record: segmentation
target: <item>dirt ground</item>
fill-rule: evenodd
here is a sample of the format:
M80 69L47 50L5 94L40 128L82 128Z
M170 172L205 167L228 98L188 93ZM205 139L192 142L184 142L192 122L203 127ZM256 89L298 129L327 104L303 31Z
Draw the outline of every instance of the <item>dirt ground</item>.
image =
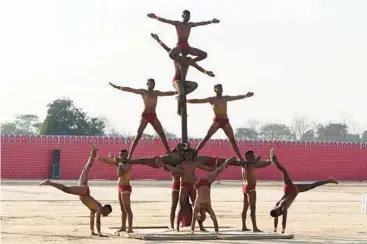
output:
M3 181L1 185L1 243L13 244L26 243L72 243L76 244L97 243L145 243L145 241L128 239L114 236L107 238L89 237L89 212L81 203L76 196L68 195L49 186L38 187L38 181ZM367 183L339 183L338 187L334 185L324 186L299 195L289 211L287 232L296 235L292 240L235 241L222 240L218 241L199 241L205 243L340 243L367 243L367 215L361 212L361 202L362 194L367 194ZM134 214L134 226L167 226L170 206L170 181L133 181L132 207ZM212 194L213 206L216 212L220 226L240 227L241 223L242 199L241 182L226 182L216 182L212 188ZM269 215L269 211L282 195L282 182L260 182L257 189L258 195L257 213L258 225L264 232L272 232L273 220ZM102 219L102 232L111 234L115 231L109 227L120 227L120 213L115 182L110 181L90 181L92 195L103 203L110 203L113 208L113 213L108 217ZM75 181L60 181L68 185L75 184ZM176 241L173 243L191 243L186 241ZM206 222L206 226L211 225L210 218ZM249 220L247 226L251 226ZM171 240L164 243L172 243Z

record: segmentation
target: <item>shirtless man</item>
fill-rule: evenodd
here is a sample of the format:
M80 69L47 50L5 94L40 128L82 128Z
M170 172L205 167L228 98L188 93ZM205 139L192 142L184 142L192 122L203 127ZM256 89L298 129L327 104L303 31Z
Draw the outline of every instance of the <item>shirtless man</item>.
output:
M166 165L161 162L160 165L167 169L174 174L183 178L188 182L189 182L195 187L197 198L196 196L194 207L194 212L192 217L191 228L191 234L194 234L195 227L195 223L197 220L200 225L205 221L206 217L206 212L208 212L213 222L215 231L217 235L219 235L219 231L217 219L211 205L210 189L211 185L215 180L219 174L221 172L227 167L230 162L235 161L235 157L227 160L219 167L215 170L208 174L208 176L202 179L198 179L195 175L185 170L178 167L173 167Z
M282 233L284 233L286 228L287 216L288 210L298 194L298 193L305 192L320 186L331 183L338 184L338 182L332 178L322 181L317 181L313 183L309 184L294 184L292 180L285 167L281 165L274 153L274 149L271 149L270 156L271 160L281 172L283 176L283 180L285 185L284 188L284 194L281 199L281 200L277 202L274 208L270 211L270 215L274 218L274 232L277 232L278 221L278 217L283 214L282 225Z
M188 99L187 103L197 104L200 103L209 103L212 105L215 116L213 123L209 129L206 136L198 145L197 150L200 151L204 146L209 139L216 133L219 128L223 129L226 135L229 140L234 151L239 159L243 160L236 142L232 126L229 122L227 112L227 102L237 100L243 99L248 97L252 97L255 93L249 92L245 95L231 96L222 96L223 90L221 83L214 86L214 90L216 93L216 97L210 97L203 99Z
M117 175L118 179L117 183L118 189L118 197L120 205L121 213L121 228L115 233L126 232L126 219L128 222L128 229L127 233L133 233L132 225L133 227L133 213L131 208L131 204L130 197L132 192L132 188L130 184L130 180L132 179L132 164L139 164L146 165L157 168L157 166L152 164L147 163L147 162L142 160L128 159L128 151L124 149L120 151L119 157L116 157L110 154L107 158L100 156L95 157L100 161L106 164L113 165L111 166L117 167Z
M179 196L180 207L177 218L176 230L179 231L179 225L182 219L185 209L191 207L187 205L187 196L190 196L191 202L195 202L196 197L196 193L194 188L190 180L189 175L195 175L196 168L203 169L201 170L211 171L215 170L215 167L209 167L204 165L200 162L196 160L197 152L195 149L187 148L189 149L185 149L184 156L184 160L176 167L181 169L185 171L186 173L184 177L181 177L180 182L181 186L180 187L180 198ZM200 229L205 230L200 222L199 223Z
M258 229L256 221L256 168L263 168L269 166L271 163L271 161L266 161L264 162L259 162L252 164L244 164L242 170L242 174L244 182L242 189L244 195L244 199L242 215L242 231L250 231L246 226L246 219L248 207L250 206L250 214L253 228L253 232L262 232ZM257 161L253 151L247 151L245 154L246 161Z
M127 87L123 87L108 83L113 87L120 90L133 93L138 94L142 96L144 102L145 108L143 112L137 134L135 138L132 143L128 157L131 158L136 147L148 123L150 123L156 132L160 137L164 147L168 153L170 153L170 149L162 126L156 114L156 109L158 96L171 96L177 94L177 92L169 91L171 92L162 92L154 89L155 85L155 80L151 78L147 80L147 85L148 89L136 89Z
M186 55L177 55L175 61L174 59L175 74L173 78L173 85L176 90L181 98L197 89L198 85L196 82L191 81L187 81L186 78L188 72L189 66L192 66L203 73L204 73L211 77L215 76L212 71L207 71L200 66L192 59ZM151 33L151 35L168 53L172 50L159 39L158 35ZM179 102L178 114L181 115L180 104Z
M172 59L176 59L177 56L181 53L185 55L189 54L195 56L194 62L201 61L207 57L207 53L199 49L195 48L189 46L188 41L192 27L202 26L215 23L219 23L220 21L214 18L214 19L210 21L195 22L189 22L190 18L190 13L188 10L184 10L182 14L183 21L178 21L168 20L157 16L153 13L146 15L150 18L154 18L161 22L170 24L175 26L177 34L178 41L177 46L170 51L169 55Z
M90 194L90 190L88 184L88 180L89 172L93 164L97 152L97 148L94 144L90 155L88 160L80 176L78 186L65 186L65 185L47 180L38 185L46 185L51 186L56 188L64 192L69 194L78 195L81 201L90 211L90 230L92 235L96 235L103 237L108 237L101 233L101 220L100 222L101 215L105 217L109 215L112 211L111 205L105 205L102 207L101 203L94 199ZM94 225L95 219L96 217L97 233L95 234L94 229Z

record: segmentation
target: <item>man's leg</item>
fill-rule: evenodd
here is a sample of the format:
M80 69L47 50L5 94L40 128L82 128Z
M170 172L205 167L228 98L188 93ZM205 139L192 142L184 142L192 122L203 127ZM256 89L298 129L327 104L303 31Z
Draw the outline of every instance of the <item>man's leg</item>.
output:
M235 138L233 129L230 123L227 123L223 128L224 132L229 140L232 147L237 156L240 160L243 160L242 155L241 157L240 151L237 145Z
M280 162L276 159L277 160L273 160L273 162L280 171L282 172L284 184L286 185L291 184L293 184L293 182L285 167L279 163Z
M122 198L122 194L119 192L118 191L118 196L121 212L121 228L116 232L122 232L126 231L126 226L127 214L124 208L124 206Z
M166 150L167 155L168 154L172 152L171 151L168 145L168 143L162 126L159 120L157 119L151 123L151 124L154 129L159 136L160 136L162 143Z
M177 216L176 225L176 230L179 231L179 227L183 217L185 207L186 209L187 207L187 200L189 196L188 197L188 192L186 188L183 188L181 185L179 196L179 202L180 206L179 211Z
M260 232L262 231L258 229L256 219L256 200L257 196L256 195L256 191L254 190L255 191L250 191L248 194L249 203L250 207L250 212L253 229L253 232Z
M126 212L128 223L128 229L127 233L133 233L133 228L132 230L133 222L133 213L132 213L130 197L131 193L127 192L120 192L121 196L125 212ZM125 222L126 224L126 220L125 218Z
M174 225L175 215L179 199L179 190L176 190L172 189L171 198L171 203L170 220L170 224L172 229L174 229Z
M85 166L83 169L79 179L79 183L78 186L71 186L69 187L62 184L56 183L49 180L46 180L40 184L39 185L39 186L46 185L52 186L66 193L81 196L85 194L88 188L88 182L89 172L93 164L95 156L96 156L97 148L93 146L93 149Z
M249 205L248 198L247 194L245 193L243 193L244 198L243 199L243 209L241 217L242 217L242 231L248 231L251 230L247 228L246 221L247 213Z
M196 82L190 81L184 81L184 87L186 96L187 95L194 91L198 88L198 84Z
M174 60L176 61L178 56L183 52L183 48L179 46L175 46L177 47L172 48L170 52L169 53L169 57Z
M134 151L139 141L140 140L143 133L148 123L148 121L146 119L142 118L141 119L138 130L137 134L133 141L129 152L129 157L127 158L131 158Z
M213 123L209 129L207 133L207 134L203 140L202 138L202 140L197 147L196 150L199 151L203 148L208 140L216 133L219 128L219 124L217 122L213 122Z
M297 189L298 187L299 192L305 192L320 186L324 186L323 185L332 183L334 184L338 184L338 182L332 178L330 178L330 179L322 181L317 181L310 184L296 184Z
M207 58L207 54L206 52L201 50L197 48L190 47L188 51L189 54L197 57L192 60L195 62L197 62L203 60Z

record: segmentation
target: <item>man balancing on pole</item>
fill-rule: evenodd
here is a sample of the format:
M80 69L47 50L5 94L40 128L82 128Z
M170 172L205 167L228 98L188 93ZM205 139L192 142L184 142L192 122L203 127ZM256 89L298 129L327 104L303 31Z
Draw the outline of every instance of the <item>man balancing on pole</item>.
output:
M319 181L309 184L294 184L292 180L285 167L281 165L274 153L274 149L271 149L270 156L271 160L281 172L283 177L283 181L285 185L284 188L284 193L280 201L277 202L274 208L270 211L270 215L274 218L274 232L277 232L278 218L281 215L283 215L282 226L282 233L284 233L286 228L287 216L288 210L298 194L298 193L305 192L320 186L331 183L338 184L338 182L332 178L323 181Z
M180 97L182 97L192 92L197 89L198 85L196 82L190 81L186 81L186 77L188 72L189 66L192 66L203 73L204 73L211 77L215 76L212 71L207 71L200 66L192 59L185 54L181 55L177 55L174 60L175 74L173 78L173 85ZM172 50L159 39L159 35L151 33L151 35L168 53ZM179 101L178 106L178 114L181 115L181 107Z
M101 215L105 217L109 215L112 211L111 205L106 205L102 206L101 203L94 199L90 194L90 190L88 184L89 171L93 165L94 160L98 149L94 144L90 155L88 160L80 176L79 180L79 184L76 186L67 186L47 180L41 183L40 186L45 185L51 186L56 188L66 193L74 195L78 195L81 201L86 207L90 209L90 230L92 235L97 235L101 237L107 237L101 233ZM97 234L95 234L94 229L94 225L95 219L96 217Z
M157 16L153 13L146 15L150 18L154 18L161 22L170 24L175 26L177 34L178 40L177 46L170 51L169 56L175 60L177 56L181 53L185 55L189 54L195 56L194 61L195 62L201 61L207 57L207 53L199 49L195 48L189 46L188 41L192 27L202 26L214 23L219 23L220 21L216 19L209 21L195 22L189 22L190 18L190 13L188 10L184 10L182 14L183 21L178 21L168 20Z
M211 205L211 201L210 192L211 185L216 179L220 172L221 172L227 167L230 162L235 161L235 157L227 159L224 164L217 168L202 179L198 179L195 174L188 170L183 169L179 167L174 167L164 164L162 161L158 160L157 163L167 169L174 174L179 176L187 182L190 182L196 190L196 197L194 205L194 212L192 217L191 230L191 234L194 234L195 226L195 222L198 221L198 223L202 225L202 224L206 218L206 213L209 213L214 225L215 232L219 237L219 229L217 219L213 209Z
M164 147L168 153L170 153L170 149L161 123L157 117L156 113L156 109L158 96L172 96L178 93L172 91L168 92L162 92L154 89L155 85L155 80L151 78L147 80L147 85L148 89L136 89L127 87L123 87L108 83L113 87L120 90L141 95L143 99L145 108L142 115L137 134L132 143L129 154L129 158L131 158L136 147L148 123L150 123L156 132L160 137Z
M234 134L233 129L229 121L227 113L227 102L232 101L243 99L248 97L252 97L255 93L249 92L245 95L231 96L222 96L223 88L221 84L214 85L214 91L216 92L216 96L203 99L188 99L187 103L197 104L200 103L209 103L212 105L215 116L213 123L209 129L206 136L198 145L197 150L200 151L204 146L209 139L216 133L219 128L223 129L230 142L233 149L239 159L243 160L238 147L236 143Z

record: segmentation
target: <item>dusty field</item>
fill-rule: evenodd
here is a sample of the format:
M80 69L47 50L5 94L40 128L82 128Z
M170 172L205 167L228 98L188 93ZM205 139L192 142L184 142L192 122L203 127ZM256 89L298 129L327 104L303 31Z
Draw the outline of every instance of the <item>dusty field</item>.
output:
M146 243L140 240L123 239L119 237L111 236L107 239L89 237L89 229L88 210L81 204L76 196L68 195L50 187L38 187L36 181L2 181L1 190L1 243L17 244L22 243L72 243L76 244L97 243ZM289 211L287 232L295 234L295 239L291 240L265 241L207 241L206 243L325 243L367 243L367 215L361 214L361 193L367 193L367 183L341 183L337 186L331 185L318 188L309 192L300 194ZM170 204L170 182L144 181L132 181L133 191L132 197L134 216L134 226L155 226L168 225L168 219ZM242 209L242 196L240 182L221 182L215 184L212 189L213 205L216 211L220 225L225 226L240 227L240 213ZM266 232L272 231L273 220L269 215L269 210L282 195L282 184L278 182L264 182L259 184L257 212L259 227ZM102 231L109 234L115 232L108 227L118 227L120 223L120 215L115 182L95 181L90 183L92 195L103 203L110 203L114 209L113 213L108 217L102 219ZM182 240L173 243L187 243ZM68 185L76 182L63 182ZM206 222L206 226L211 223L210 219ZM168 241L164 243L172 243Z

